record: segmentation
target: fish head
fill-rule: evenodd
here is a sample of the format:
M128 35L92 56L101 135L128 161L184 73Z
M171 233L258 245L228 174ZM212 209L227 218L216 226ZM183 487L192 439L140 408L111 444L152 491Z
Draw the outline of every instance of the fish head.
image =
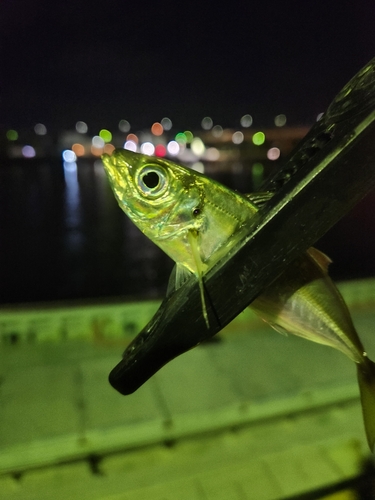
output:
M204 220L200 217L200 207L203 201L203 189L197 173L167 160L121 149L116 149L111 156L103 155L102 160L110 183L116 198L121 208L137 226L141 229L143 233L154 241L167 238L176 237L189 229L199 231Z

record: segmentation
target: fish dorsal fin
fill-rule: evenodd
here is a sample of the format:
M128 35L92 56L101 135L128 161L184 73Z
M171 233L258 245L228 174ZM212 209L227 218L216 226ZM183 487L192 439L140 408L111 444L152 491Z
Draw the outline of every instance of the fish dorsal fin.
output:
M205 301L204 292L203 277L204 265L201 259L199 250L198 241L198 232L194 230L188 230L187 235L193 258L195 263L200 291L202 307L203 316L206 322L207 328L209 328L209 324L206 306Z
M328 268L332 261L327 255L317 249L313 247L310 247L307 251L307 252L311 258L315 261L325 274L329 273L328 272Z
M275 194L272 192L267 191L263 192L259 192L249 193L244 195L245 197L246 198L258 208L259 208L269 201L273 196Z
M173 268L171 274L169 278L167 290L167 296L170 296L173 292L177 290L191 277L192 273L185 267L177 263Z

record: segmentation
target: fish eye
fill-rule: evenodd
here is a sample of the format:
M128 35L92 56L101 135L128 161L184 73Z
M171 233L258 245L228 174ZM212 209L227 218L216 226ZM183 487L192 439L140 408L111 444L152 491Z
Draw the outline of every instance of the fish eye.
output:
M142 180L145 185L149 188L152 189L156 187L159 183L159 174L153 171L150 171L142 176Z
M193 215L196 216L200 215L201 212L200 207L199 209L198 207L193 210Z
M142 194L151 197L159 197L166 191L167 187L167 172L163 168L158 165L148 165L141 168L137 175L137 179L136 179L138 188Z

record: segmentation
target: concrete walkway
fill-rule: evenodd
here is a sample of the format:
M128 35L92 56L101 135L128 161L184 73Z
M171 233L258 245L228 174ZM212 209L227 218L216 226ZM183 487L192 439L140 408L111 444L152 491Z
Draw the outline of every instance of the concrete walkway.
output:
M133 395L124 397L112 389L107 382L108 373L119 360L124 346L96 343L83 339L60 341L2 343L0 349L0 499L14 500L75 499L158 500L279 499L335 484L357 475L369 454L365 440L354 364L338 351L297 338L282 336L253 319L249 322L239 317L221 337L221 341L200 346L168 364ZM369 354L375 359L375 311L369 301L361 307L353 307L354 320Z

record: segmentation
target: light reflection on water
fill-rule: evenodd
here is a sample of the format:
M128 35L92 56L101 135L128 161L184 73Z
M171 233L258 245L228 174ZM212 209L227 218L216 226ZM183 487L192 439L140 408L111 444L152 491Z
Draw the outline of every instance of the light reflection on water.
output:
M81 218L80 195L80 189L78 180L77 163L64 161L63 164L65 184L65 225L67 229L66 240L66 245L68 249L74 251L80 248L83 243L82 234L80 230Z
M130 298L164 297L169 274L173 265L172 261L137 229L118 207L108 183L100 160L93 161L80 159L79 163L43 162L30 164L27 160L0 166L0 303L116 296L120 295ZM335 263L330 271L336 279L359 278L375 274L375 194L368 197L352 212L324 237L317 246L330 255ZM243 192L252 190L253 183L259 186L260 167L236 163L231 170L219 173L208 170L208 175L232 188Z

